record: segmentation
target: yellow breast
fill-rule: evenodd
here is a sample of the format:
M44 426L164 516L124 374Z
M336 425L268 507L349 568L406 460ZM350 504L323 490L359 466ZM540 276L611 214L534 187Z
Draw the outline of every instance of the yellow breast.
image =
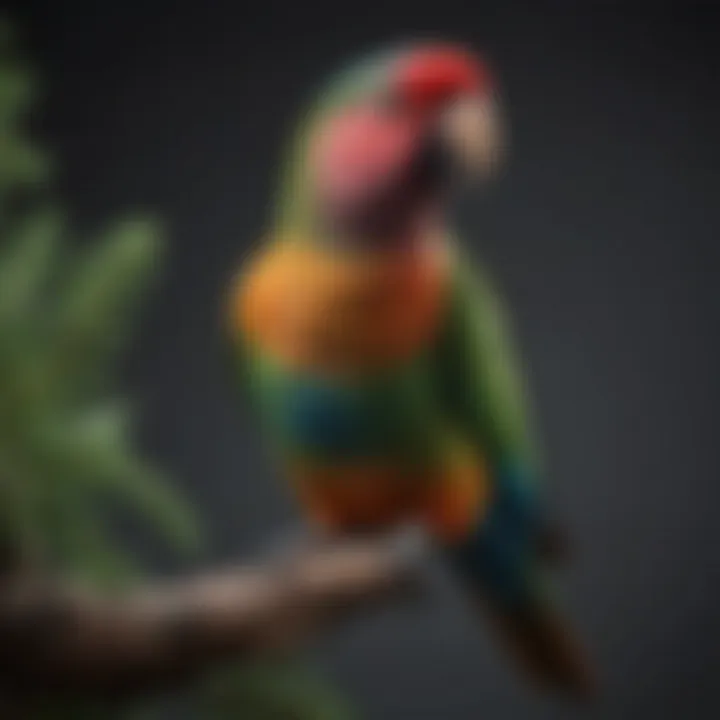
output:
M438 324L448 278L445 250L436 246L410 253L353 253L332 251L292 239L279 239L266 244L245 269L233 293L232 306L233 325L262 350L294 367L308 367L314 370L354 370L382 366L410 356L431 338Z

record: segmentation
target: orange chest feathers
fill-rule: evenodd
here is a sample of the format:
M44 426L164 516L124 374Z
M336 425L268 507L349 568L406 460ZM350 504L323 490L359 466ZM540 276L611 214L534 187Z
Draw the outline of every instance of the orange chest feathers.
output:
M234 327L260 352L293 367L344 372L380 368L411 357L431 340L438 326L448 283L447 250L443 247L429 247L409 253L391 255L342 253L315 247L309 242L277 241L264 247L244 270L233 293L232 308Z

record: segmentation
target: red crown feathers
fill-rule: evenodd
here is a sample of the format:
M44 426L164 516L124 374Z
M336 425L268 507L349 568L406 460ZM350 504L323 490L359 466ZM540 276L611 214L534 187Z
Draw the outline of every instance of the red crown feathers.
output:
M491 83L488 69L478 58L471 53L453 46L439 45L418 49L401 60L396 72L395 86L406 101L418 109L432 109L454 95L472 92L485 93L490 90Z

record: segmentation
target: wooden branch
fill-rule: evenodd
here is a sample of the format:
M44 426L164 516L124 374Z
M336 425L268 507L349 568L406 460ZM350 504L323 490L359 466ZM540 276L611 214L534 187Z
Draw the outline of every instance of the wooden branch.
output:
M140 589L128 595L113 598L62 583L16 577L0 584L0 683L25 695L55 693L96 697L124 697L170 688L205 672L225 660L253 660L266 653L293 648L337 622L370 605L402 595L418 587L417 559L400 543L389 539L348 541L310 551L286 561L263 566L241 568Z

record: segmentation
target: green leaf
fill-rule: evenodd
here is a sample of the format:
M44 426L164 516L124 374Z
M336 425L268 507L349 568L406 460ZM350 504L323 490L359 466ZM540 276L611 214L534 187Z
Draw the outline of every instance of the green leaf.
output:
M56 484L45 522L49 545L54 565L75 577L92 582L107 589L120 589L139 579L142 574L136 562L120 549L117 539L111 536L103 521L103 516L89 494L71 482Z
M114 493L115 497L127 503L130 508L152 522L153 528L160 533L179 550L187 553L196 554L203 548L198 523L192 510L181 498L162 473L140 461L128 458L125 463L125 470L121 475L108 477L103 489Z
M4 129L21 119L23 113L29 110L36 97L36 88L37 82L31 71L18 62L7 58L0 61L0 126Z
M124 503L132 510L143 515L179 549L190 553L200 549L200 539L197 523L191 510L159 472L134 455L129 445L128 431L130 423L128 403L116 401L97 406L38 428L38 446L42 447L48 466L53 466L62 471L69 481L80 484L89 493L112 497Z
M64 223L61 213L54 207L43 207L38 209L19 223L4 244L0 260L0 326L9 322L30 321L28 314L36 309L55 269L58 261Z
M54 350L57 366L63 370L66 383L76 389L79 394L96 391L109 383L112 372L112 361L125 342L143 294L159 266L161 244L156 223L143 220L131 220L118 224L99 241L80 253L74 265L69 270L55 310L55 330L57 343Z
M147 220L137 219L123 221L115 226L81 255L67 286L61 309L61 318L66 322L69 329L87 329L91 331L106 329L107 320L116 319L116 314L122 314L128 306L132 306L137 295L157 269L160 258L161 244L157 223Z
M344 701L335 691L304 663L293 660L268 661L228 669L210 678L203 690L203 717L211 716L220 720L340 720L354 720L356 716Z

